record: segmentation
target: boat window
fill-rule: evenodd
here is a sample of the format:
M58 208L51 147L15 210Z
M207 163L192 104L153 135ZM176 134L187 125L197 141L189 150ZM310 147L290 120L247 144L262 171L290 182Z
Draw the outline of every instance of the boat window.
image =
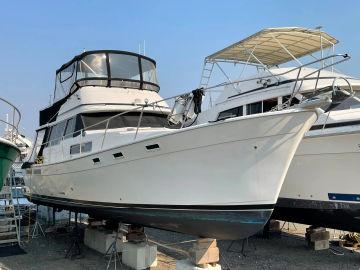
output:
M81 144L81 153L83 153L90 152L92 149L92 142L86 142ZM70 146L70 153L71 155L75 154L79 154L80 152L80 144L77 144Z
M148 57L129 52L113 51L96 51L92 52L86 52L77 56L68 63L64 64L56 73L56 80L54 96L54 104L83 86L95 86L131 88L144 90L159 91L159 87L156 74L156 63Z
M335 107L334 111L335 110L340 110L351 109L360 108L360 99L357 97L350 97L348 98L342 102L339 106Z
M299 104L300 100L295 97L293 97L291 101L290 107L291 106L292 106L296 104ZM288 96L283 96L282 99L282 103L283 103L287 102L290 98L290 95L286 95Z
M46 145L44 145L48 130L49 129L42 129L37 131L36 137L34 141L35 142L29 160L30 162L34 162L35 160L38 156L42 156L42 151L45 146Z
M63 70L59 73L60 81L62 83L66 81L72 77L74 73L75 65L75 63L73 63L73 64L69 66Z
M77 71L77 79L88 78L97 78L102 77L107 78L107 71L106 54L104 53L99 53L97 54L91 54L84 57L78 62Z
M106 120L111 117L120 113L118 112L114 112L112 113L103 113L83 114L82 116L85 127L85 129L90 130L97 130L106 128ZM123 115L116 116L109 121L108 129L130 127L137 127L139 119L140 112L130 112ZM140 127L168 127L167 116L163 114L149 113L144 112L142 118L141 122Z
M78 144L70 146L70 155L76 154L80 153L80 144Z
M156 90L156 86L152 85L152 84L154 84L158 85L158 82L156 72L156 68L154 63L150 61L145 59L141 59L141 65L143 81L146 82L150 82L151 84L147 84L145 83L143 87L144 87L144 89L152 90Z
M68 119L66 123L66 126L64 135L64 139L66 139L72 137L73 137L74 134L73 134L75 130L75 124L76 118L74 117L69 119Z
M250 103L252 104L247 104L247 115L256 114L258 113L262 113L262 102L260 101L261 102Z
M278 105L278 98L271 98L273 99L264 100L263 103L263 112L267 112L272 110L271 109Z
M220 113L217 120L223 120L229 118L241 116L243 115L243 107L241 106L239 107L234 108L224 111L220 112Z
M63 121L59 123L52 127L49 139L50 146L59 144L64 132L65 126L66 121Z
M109 54L109 60L110 64L111 76L113 78L119 78L124 79L139 80L140 78L140 74L138 62L138 57L132 55L114 54Z

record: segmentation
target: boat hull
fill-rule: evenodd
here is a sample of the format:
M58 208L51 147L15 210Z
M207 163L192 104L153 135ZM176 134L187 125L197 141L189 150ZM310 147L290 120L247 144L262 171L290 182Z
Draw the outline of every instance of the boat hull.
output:
M30 190L29 199L37 203L50 205L62 209L74 209L102 219L114 219L137 224L207 237L222 239L240 239L250 236L262 228L270 216L294 153L304 134L318 117L314 111L292 111L275 112L260 116L256 115L192 127L123 145L58 163L37 165L27 170L26 183ZM120 152L122 156L117 159L113 155Z
M0 190L2 189L3 185L4 184L10 169L16 158L19 156L20 152L17 147L10 142L4 139L1 139L0 142Z
M289 221L350 231L360 232L360 197L359 180L360 170L359 166L360 162L360 154L358 144L360 140L360 131L354 131L360 127L356 127L352 132L333 132L320 136L307 136L301 143L293 159L284 183L277 203L273 214L273 218Z

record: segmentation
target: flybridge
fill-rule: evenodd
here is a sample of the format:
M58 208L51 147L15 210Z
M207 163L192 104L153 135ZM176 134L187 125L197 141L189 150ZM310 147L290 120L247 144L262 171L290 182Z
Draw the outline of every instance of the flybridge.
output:
M130 88L142 90L159 91L159 87L156 74L156 62L152 59L145 56L130 52L113 50L98 50L94 51L88 51L76 56L70 61L59 68L56 72L56 80L53 103L65 97L70 95L82 87L87 86L118 87L119 88Z

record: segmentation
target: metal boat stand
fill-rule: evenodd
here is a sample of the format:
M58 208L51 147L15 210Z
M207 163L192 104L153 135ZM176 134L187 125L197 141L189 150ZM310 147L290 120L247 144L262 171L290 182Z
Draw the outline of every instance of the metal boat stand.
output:
M290 231L290 224L292 224L294 228L295 232L297 229L297 228L295 224L296 223L285 221L284 222L280 230L283 230L286 224L287 224L287 228L285 228L285 230Z
M232 249L232 248L235 244L240 242L239 240L235 240L231 242L226 251L229 252L235 253L239 253L244 257L246 257L247 256L245 252L246 252L245 249L246 246L250 247L251 244L253 246L253 250L255 250L257 249L255 243L251 238L252 237L249 237L242 240L241 241L241 251Z
M105 257L110 255L106 269L108 270L110 266L111 262L114 262L114 269L116 270L117 268L117 261L121 262L118 249L117 248L117 244L120 228L121 230L121 223L119 223L118 226L114 240L109 247L104 256L106 256Z
M36 205L36 214L34 226L32 232L32 239L40 237L41 235L45 237L45 233L40 222L38 220L38 205ZM30 212L29 214L29 220L30 218Z
M80 234L78 226L78 214L79 213L75 212L75 228L73 229L72 236L72 241L70 247L67 252L65 256L65 258L75 259L74 258L74 257L78 258L82 257L82 254L80 246Z

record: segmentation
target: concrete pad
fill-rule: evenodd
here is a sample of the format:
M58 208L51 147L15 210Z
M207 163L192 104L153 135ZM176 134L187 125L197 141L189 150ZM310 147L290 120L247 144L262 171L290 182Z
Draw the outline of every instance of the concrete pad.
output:
M109 248L110 246L114 241L116 236L116 232L109 231L90 228L86 228L85 230L84 239L84 244L90 248L95 250L103 254L105 254ZM122 233L118 233L117 248L118 252L122 252L123 247L125 240L126 242L125 238Z
M122 256L122 263L134 269L139 270L148 268L153 267L157 265L157 246L144 243L136 243L126 242L123 247Z

